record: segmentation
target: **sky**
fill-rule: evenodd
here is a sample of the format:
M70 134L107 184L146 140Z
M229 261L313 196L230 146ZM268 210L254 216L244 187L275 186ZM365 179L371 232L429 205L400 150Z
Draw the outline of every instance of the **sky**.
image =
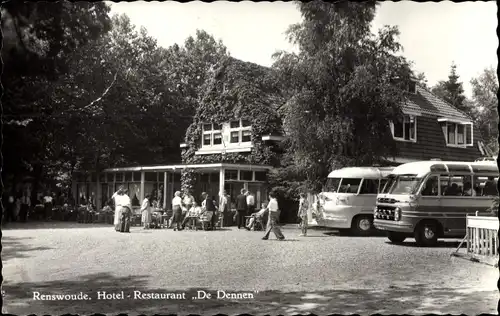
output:
M495 1L454 3L449 1L420 3L409 1L392 2L387 0L379 6L371 28L374 32L385 25L396 25L401 32L399 41L404 48L404 56L413 62L416 71L425 73L430 87L440 80L447 80L452 62L457 63L457 71L464 84L465 94L471 96L470 80L480 75L486 67L497 67L497 55L498 39L496 34L497 20L497 7ZM287 40L285 33L289 25L301 22L301 15L295 4L288 2L253 2L249 1L237 2L218 1L210 3L198 2L179 3L174 1L162 2L138 2L108 2L111 6L111 14L126 14L137 27L143 26L148 30L148 34L157 39L159 45L166 47L176 43L181 45L189 35L195 35L196 29L202 29L213 35L216 39L221 39L233 57L266 66L272 65L272 53L281 50L291 51L296 49Z

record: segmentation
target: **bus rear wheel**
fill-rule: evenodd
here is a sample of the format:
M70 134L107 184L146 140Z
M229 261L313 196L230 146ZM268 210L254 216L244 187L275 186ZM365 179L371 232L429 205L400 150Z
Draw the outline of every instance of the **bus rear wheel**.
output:
M388 232L387 235L388 239L393 243L402 243L406 238L407 237L403 234L398 232Z
M437 223L431 221L427 221L419 224L415 230L415 239L418 246L436 246L439 232Z
M367 215L362 215L354 218L352 224L351 229L354 234L358 236L368 236L373 230L373 216Z

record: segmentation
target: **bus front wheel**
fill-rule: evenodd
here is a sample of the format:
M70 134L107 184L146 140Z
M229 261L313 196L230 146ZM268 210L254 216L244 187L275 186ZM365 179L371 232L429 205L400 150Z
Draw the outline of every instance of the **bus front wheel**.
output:
M352 226L351 229L353 233L359 236L367 236L372 232L373 228L373 216L363 215L354 218L352 222Z
M437 244L438 234L439 234L438 225L434 222L430 221L426 221L419 224L415 230L415 238L417 245L422 246L434 246Z
M387 236L389 240L393 243L402 243L406 238L406 236L404 234L396 232L388 232Z

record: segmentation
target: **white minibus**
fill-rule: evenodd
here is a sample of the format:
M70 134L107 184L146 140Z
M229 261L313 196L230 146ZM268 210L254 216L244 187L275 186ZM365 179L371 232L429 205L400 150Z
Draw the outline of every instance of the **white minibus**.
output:
M483 212L489 208L498 194L497 187L499 172L497 163L469 162L420 161L405 164L395 168L384 188L377 198L376 206L374 210L374 225L377 229L386 231L391 242L398 243L402 242L408 237L414 237L418 245L431 246L437 243L438 238L464 236L466 231L466 214L473 214L478 211Z
M392 167L348 167L332 171L328 176L327 181L322 193L319 196L319 209L321 214L316 220L317 225L320 226L342 229L349 229L357 235L368 235L373 229L373 209L375 205L378 192L384 186L386 178L394 168Z

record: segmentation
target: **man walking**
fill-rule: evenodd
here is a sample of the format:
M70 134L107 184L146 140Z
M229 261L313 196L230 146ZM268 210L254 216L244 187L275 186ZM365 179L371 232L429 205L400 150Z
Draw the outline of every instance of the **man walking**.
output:
M245 226L245 218L248 208L247 202L247 198L245 194L246 190L244 188L240 190L241 194L237 196L236 201L236 207L237 213L236 218L238 229L240 229Z
M227 226L228 218L227 220L229 209L227 192L224 190L225 191L221 192L219 204L219 210L221 218L221 228L225 226Z
M262 239L264 240L268 240L271 231L273 231L275 235L278 240L284 240L285 238L278 226L276 224L278 217L278 211L279 209L278 204L275 193L271 192L269 195L269 202L268 206L269 216L267 227L265 235Z

